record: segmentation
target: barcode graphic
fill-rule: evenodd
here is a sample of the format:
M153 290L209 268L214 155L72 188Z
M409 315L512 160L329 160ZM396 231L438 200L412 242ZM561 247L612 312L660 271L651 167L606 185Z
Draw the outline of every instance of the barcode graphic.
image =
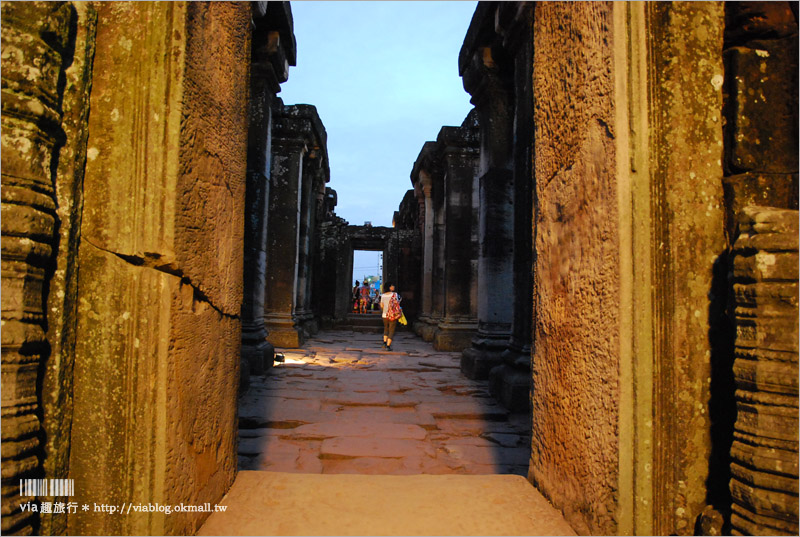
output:
M52 496L56 497L65 496L74 496L74 479L20 479L20 496Z

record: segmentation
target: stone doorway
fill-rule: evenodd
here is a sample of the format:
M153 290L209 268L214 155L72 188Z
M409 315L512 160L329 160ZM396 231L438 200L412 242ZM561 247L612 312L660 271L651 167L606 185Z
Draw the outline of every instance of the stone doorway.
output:
M370 289L370 295L364 307L364 314L373 315L380 312L378 301L379 296L383 289L383 285L386 280L383 276L383 250L354 249L352 263L353 267L351 279L354 286L357 281L362 288L365 283ZM353 288L354 299L353 297L354 306L350 309L352 314L361 314L362 310L355 297L356 292Z

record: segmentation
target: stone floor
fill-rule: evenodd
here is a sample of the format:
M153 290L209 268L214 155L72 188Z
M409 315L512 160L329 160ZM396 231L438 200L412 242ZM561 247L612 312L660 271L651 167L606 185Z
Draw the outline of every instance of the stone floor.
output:
M382 351L380 335L345 331L322 332L300 349L282 349L287 362L274 368L269 377L252 379L250 388L240 401L240 472L222 503L228 510L213 513L197 534L206 535L575 535L563 518L525 478L529 456L529 416L509 414L490 398L486 383L472 381L460 375L459 354L435 352L431 345L407 332L397 334L393 352Z
M381 335L342 331L327 331L308 341L302 349L276 349L285 355L287 362L274 368L269 377L252 379L250 388L240 401L240 470L335 474L527 474L530 440L529 415L509 414L490 397L486 383L467 379L459 371L460 353L435 352L432 346L410 333L398 333L391 352L382 350Z
M551 535L576 535L559 513L522 476L508 475L475 476L457 475L332 475L242 471L222 503L227 506L226 512L214 512L199 530L198 535Z

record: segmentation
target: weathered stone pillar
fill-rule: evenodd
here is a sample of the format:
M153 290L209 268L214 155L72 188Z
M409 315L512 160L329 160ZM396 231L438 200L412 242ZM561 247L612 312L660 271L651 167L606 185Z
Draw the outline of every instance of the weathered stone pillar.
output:
M435 330L432 319L433 305L434 235L435 218L433 198L433 178L430 171L430 160L436 149L436 142L426 142L423 147L412 170L411 180L424 211L422 240L423 244L422 283L422 306L421 313L414 327L415 332L427 341L431 341Z
M438 143L433 147L434 151L429 162L429 171L432 181L431 197L433 208L433 251L431 286L431 313L429 321L430 326L423 334L423 340L434 342L439 329L439 324L443 320L445 307L444 300L444 292L446 260L447 219L445 188L445 171L443 167L441 148Z
M477 255L472 246L473 224L473 188L476 182L479 153L479 135L476 115L473 110L460 127L442 127L437 140L441 151L444 170L444 208L446 224L445 237L443 248L445 261L443 289L444 299L444 317L439 324L434 343L436 350L462 351L469 346L477 328L477 304L472 302L473 288L478 285L474 277L477 271L473 270L477 260Z
M514 59L514 76L513 80L515 101L513 146L514 172L514 220L513 303L513 317L511 335L508 345L502 356L503 364L493 369L490 374L490 392L507 408L517 411L528 411L530 404L529 400L531 379L532 269L532 235L531 231L532 211L532 158L533 130L532 107L533 103L532 86L532 23L534 4L529 2L505 2L498 5L496 31L503 36L502 45Z
M240 367L244 221L247 150L249 63L252 10L251 4L171 2L167 3L98 3L97 52L94 57L79 258L74 383L69 476L75 479L75 503L216 504L232 484L236 469L236 400ZM81 510L68 516L68 534L194 534L207 515L196 513L139 513L116 517Z
M310 264L311 250L311 240L313 233L311 226L312 210L317 196L312 200L312 193L313 173L310 169L312 158L306 157L303 167L303 171L300 189L300 208L297 281L295 308L295 317L298 325L304 333L304 339L310 335L306 327L313 317L309 302L310 297L308 285L310 280L311 268Z
M732 253L727 269L731 274L731 308L735 322L735 346L725 362L719 361L712 373L712 419L717 423L713 440L720 459L727 463L714 465L709 481L729 484L729 488L716 486L712 498L724 514L730 513L731 534L797 535L798 529L797 483L798 477L798 290L798 181L798 103L797 99L798 37L796 7L787 2L725 3L725 141L724 154L727 231Z
M249 374L262 375L273 364L274 347L267 340L267 333L264 322L264 308L266 272L268 205L270 190L272 121L272 106L275 95L280 91L280 84L288 79L288 67L295 64L295 50L291 22L291 12L288 2L254 3L254 15L255 29L253 35L250 92L248 144L248 169L247 173L244 266L244 298L242 310L242 385L246 386Z
M421 245L421 234L419 230L419 219L420 213L419 206L414 190L408 190L393 218L393 226L398 237L400 252L397 288L402 291L404 313L408 320L410 326L414 326L419 314L420 288Z
M302 185L300 225L300 244L298 259L298 284L295 316L301 328L307 336L317 332L318 328L312 303L312 287L316 245L318 204L324 195L325 184L329 179L329 171L327 161L325 132L314 111L314 118L319 128L315 129L315 136L312 140L312 145L304 166Z
M294 348L300 346L306 336L302 324L314 316L306 305L309 255L313 230L310 228L316 195L312 195L314 168L321 165L327 171L326 133L314 107L310 105L285 106L279 99L274 112L272 183L270 191L266 300L266 325L269 331L268 339L274 346Z
M718 265L725 250L722 180L722 56L723 4L679 2L671 3L536 3L534 19L534 124L535 128L534 343L532 366L532 448L529 478L562 512L579 534L692 534L714 486L708 475L713 464L710 395L712 362L726 343L718 328L724 314L725 283L719 293Z
M480 179L480 246L478 262L478 332L470 348L464 351L461 362L462 372L470 378L487 378L491 367L501 364L501 355L507 346L513 319L513 292L514 218L513 133L514 94L510 76L514 68L504 56L502 48L494 43L494 6L490 3L479 3L459 57L459 67L465 89L470 93L478 114L481 136Z
M742 210L738 239L735 244L732 279L735 298L736 340L734 371L736 382L737 415L731 452L731 475L730 488L733 499L731 525L735 535L796 535L798 531L798 271L798 211L749 206Z
M295 312L297 289L297 275L299 255L299 239L301 188L305 155L307 151L307 140L297 120L287 117L282 102L278 100L274 121L272 169L269 209L265 319L270 343L278 347L296 348L302 344L301 330L296 321Z
M37 385L41 362L46 359L49 348L45 333L48 313L45 308L49 275L48 270L58 244L56 222L55 164L58 157L57 146L63 142L60 78L65 70L64 59L73 52L68 41L70 24L74 23L72 7L64 3L21 3L3 2L2 7L2 47L3 51L2 92L3 109L2 120L2 399L2 533L30 534L38 531L38 512L20 511L20 505L37 498L22 496L21 479L43 478L39 395Z

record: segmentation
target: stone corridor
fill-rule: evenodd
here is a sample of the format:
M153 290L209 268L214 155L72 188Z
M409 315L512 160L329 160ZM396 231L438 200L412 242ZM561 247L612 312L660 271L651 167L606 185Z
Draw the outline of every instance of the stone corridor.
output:
M221 502L229 510L213 514L198 533L204 535L575 535L560 513L525 479L530 451L530 416L526 413L510 413L491 399L486 382L467 379L459 372L460 353L435 352L432 345L409 332L398 332L391 352L382 350L380 334L340 330L320 332L299 349L276 349L286 360L272 369L269 376L251 378L250 388L239 400L239 473L231 490Z
M528 414L510 413L491 399L486 382L467 379L459 370L460 353L435 352L431 344L408 332L398 332L391 352L382 350L380 334L345 331L325 331L318 334L299 349L276 349L285 355L286 362L272 369L270 376L253 378L248 392L240 398L239 421L239 469L332 474L511 474L526 476L530 449L530 426Z

